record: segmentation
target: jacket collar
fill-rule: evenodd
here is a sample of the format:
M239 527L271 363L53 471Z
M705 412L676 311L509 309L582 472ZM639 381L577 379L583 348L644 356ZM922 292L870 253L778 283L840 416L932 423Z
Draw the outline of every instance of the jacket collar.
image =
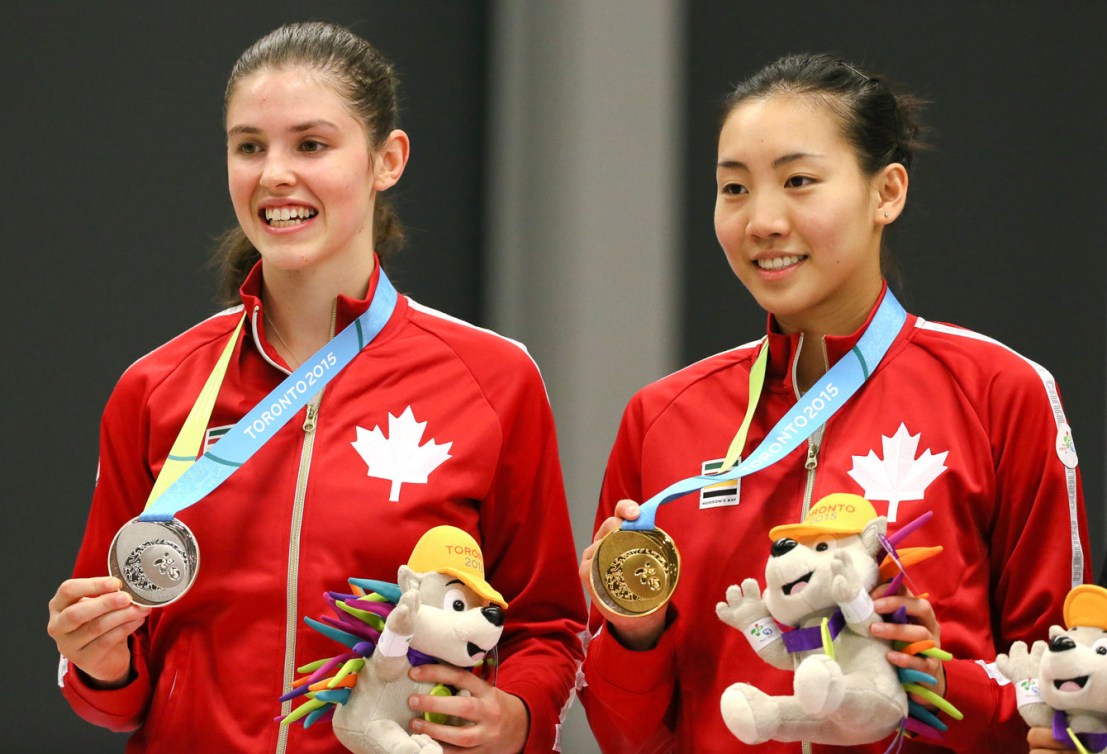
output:
M250 271L240 287L239 292L247 316L253 325L254 342L266 359L282 370L289 371L286 365L266 336L265 328L260 325L263 320L264 306L261 294L263 277L262 265L260 259ZM375 264L371 275L367 292L365 298L356 298L340 294L336 298L335 334L340 332L366 311L370 306L379 284L381 269L380 259L375 254ZM393 328L395 322L399 319L398 315L407 309L407 298L401 294L397 299L396 308L389 322L377 337L382 340Z
M781 332L774 316L770 313L767 317L767 333L770 350L767 372L775 384L781 384L790 392L794 392L794 365L801 348L801 335L797 333L786 334ZM874 317L887 292L887 282L884 281L879 295L872 307L864 323L854 332L847 335L827 335L822 338L822 344L806 338L802 344L802 348L820 348L825 346L828 368L833 366L856 345Z

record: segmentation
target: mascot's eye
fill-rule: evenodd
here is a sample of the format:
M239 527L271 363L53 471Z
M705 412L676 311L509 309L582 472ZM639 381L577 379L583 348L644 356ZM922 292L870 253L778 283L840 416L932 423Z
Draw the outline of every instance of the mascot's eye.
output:
M1103 638L1105 639L1100 639L1094 642L1092 646L1096 653L1100 655L1107 655L1107 638Z
M836 549L837 541L834 537L821 537L816 539L812 549L818 552L827 552L825 551Z
M468 607L465 601L464 594L458 589L449 589L445 595L443 603L443 609L459 612L465 611Z
M815 549L820 552L825 551L830 549L829 543L825 542L821 542L816 545Z

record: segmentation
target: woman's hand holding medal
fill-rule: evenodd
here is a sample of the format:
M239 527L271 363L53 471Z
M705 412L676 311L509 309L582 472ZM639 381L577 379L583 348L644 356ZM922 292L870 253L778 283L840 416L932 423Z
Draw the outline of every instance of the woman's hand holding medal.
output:
M100 688L117 688L125 685L131 680L131 654L128 641L130 635L144 623L150 612L149 608L135 604L130 595L122 591L119 579L112 577L69 579L63 582L49 603L48 633L55 640L60 654L77 667L87 676L92 686Z
M597 530L592 543L583 551L579 574L593 604L601 613L620 642L629 649L643 651L655 646L665 628L668 601L675 586L676 551L667 552L669 562L659 562L664 556L655 550L653 539L659 534L659 530L648 532L623 532L621 528L624 521L634 521L640 516L640 505L634 501L625 499L617 503L613 516L605 520ZM635 600L642 603L644 610L632 612L614 598L602 585L602 572L617 570L626 571L628 549L624 547L612 547L616 543L608 536L613 534L617 537L624 535L647 539L645 547L632 547L631 550L650 550L635 570L645 568L651 571L651 577L659 580L657 588L650 588L647 592L658 592L654 597ZM671 542L666 535L660 534L671 547Z

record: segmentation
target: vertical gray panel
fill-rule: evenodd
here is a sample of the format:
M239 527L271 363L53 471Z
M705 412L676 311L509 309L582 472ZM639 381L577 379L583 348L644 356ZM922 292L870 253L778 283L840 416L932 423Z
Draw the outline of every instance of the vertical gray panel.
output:
M545 375L558 424L562 459L578 551L591 539L592 523L605 462L625 403L635 390L671 370L675 363L676 233L678 207L673 197L678 181L680 24L675 0L567 0L563 2L497 2L490 159L489 232L491 261L487 281L494 327L526 342ZM578 704L563 731L562 750L576 754L597 751Z
M498 44L490 171L495 184L489 202L491 262L487 279L496 328L527 343L545 375L558 422L563 459L578 545L589 540L602 471L623 407L633 391L673 369L675 353L676 260L674 255L677 209L672 199L678 169L673 145L679 144L678 97L678 13L672 0L597 3L582 0L547 4L498 3Z

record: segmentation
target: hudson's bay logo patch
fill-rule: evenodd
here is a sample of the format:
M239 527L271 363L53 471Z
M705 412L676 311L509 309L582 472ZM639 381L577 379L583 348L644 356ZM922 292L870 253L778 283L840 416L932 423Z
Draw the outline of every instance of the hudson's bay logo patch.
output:
M735 480L727 481L705 487L700 490L699 508L704 509L716 507L737 505L740 501L740 488L741 478ZM725 459L702 461L701 468L701 474L709 474L717 471L722 468Z
M368 476L391 481L389 500L398 502L403 483L426 484L430 474L449 458L452 441L441 444L432 439L421 445L427 422L417 422L410 405L398 416L388 415L388 432L387 437L379 426L369 430L356 426L357 439L351 444L368 466Z
M206 452L220 439L232 429L233 425L225 425L216 427L210 427L206 430L203 444L201 450L201 455Z

